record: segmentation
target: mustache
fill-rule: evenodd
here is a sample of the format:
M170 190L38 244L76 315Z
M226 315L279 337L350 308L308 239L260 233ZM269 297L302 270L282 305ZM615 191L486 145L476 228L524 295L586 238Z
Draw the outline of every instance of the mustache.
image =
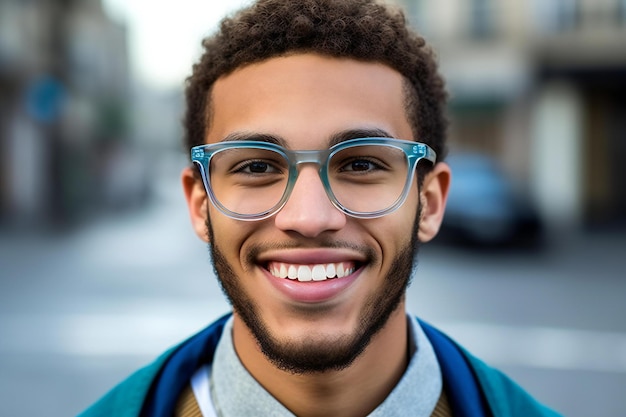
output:
M248 249L245 258L246 264L253 265L260 254L267 251L310 248L323 249L349 249L363 255L369 264L378 262L378 257L374 249L367 245L359 244L352 242L337 240L324 240L316 242L304 242L294 241L259 243L252 244Z

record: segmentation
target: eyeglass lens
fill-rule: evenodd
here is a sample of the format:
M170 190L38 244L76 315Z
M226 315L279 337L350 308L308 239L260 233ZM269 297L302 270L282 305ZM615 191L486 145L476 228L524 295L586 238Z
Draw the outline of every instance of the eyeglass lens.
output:
M408 177L408 162L404 151L395 147L380 144L376 145L360 145L341 149L330 156L326 166L328 184L337 202L349 210L360 213L370 213L389 208L400 198ZM220 204L232 212L244 215L254 215L270 210L279 204L293 179L289 178L290 166L286 156L273 150L254 148L228 148L215 153L210 161L209 180L213 194Z

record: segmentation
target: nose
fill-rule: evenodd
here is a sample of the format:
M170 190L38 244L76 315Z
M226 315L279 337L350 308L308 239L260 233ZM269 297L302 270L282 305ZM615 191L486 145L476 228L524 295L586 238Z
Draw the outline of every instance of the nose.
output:
M315 166L303 166L300 171L296 182L287 203L275 216L275 224L280 230L296 232L305 237L313 238L318 236L324 232L338 230L346 225L346 215L333 205L327 195Z

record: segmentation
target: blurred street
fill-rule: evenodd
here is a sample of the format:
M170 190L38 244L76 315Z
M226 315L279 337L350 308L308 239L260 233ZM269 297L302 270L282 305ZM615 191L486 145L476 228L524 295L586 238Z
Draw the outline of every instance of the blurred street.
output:
M4 417L43 415L53 417L74 416L130 372L229 309L214 278L207 250L192 232L176 173L182 163L174 158L159 168L155 201L148 209L100 220L65 236L42 237L19 235L0 237L0 415ZM409 309L448 332L477 355L506 371L538 398L570 417L626 415L626 287L624 253L626 236L602 234L569 238L540 252L507 252L487 253L433 245L422 249L418 271L409 292Z
M203 38L217 27L218 19L247 2L240 0L204 2L129 2L121 0L33 0L25 2L0 0L0 417L44 416L61 417L76 415L131 372L229 310L212 270L207 249L191 229L178 177L185 158L169 155L157 164L154 159L175 147L183 133L180 121L185 110L183 88ZM486 163L464 173L457 165L448 206L447 222L455 237L464 236L496 246L514 230L530 231L533 221L551 231L548 243L542 250L473 250L436 242L421 249L419 267L408 294L408 310L441 328L481 358L508 373L537 398L569 417L626 416L626 123L626 1L446 1L391 0L405 9L407 18L434 48L450 97L449 156L472 162L478 154Z

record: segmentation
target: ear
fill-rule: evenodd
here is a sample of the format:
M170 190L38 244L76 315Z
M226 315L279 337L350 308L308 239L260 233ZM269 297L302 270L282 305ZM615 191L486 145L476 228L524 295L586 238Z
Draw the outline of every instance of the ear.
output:
M202 180L194 167L186 167L183 171L181 175L182 184L193 228L202 241L208 242L208 236L206 223L208 214L207 211L207 195Z
M422 204L422 213L419 226L419 238L421 242L427 242L434 238L438 232L443 219L451 177L451 170L447 164L440 162L425 176L420 192L420 196Z

